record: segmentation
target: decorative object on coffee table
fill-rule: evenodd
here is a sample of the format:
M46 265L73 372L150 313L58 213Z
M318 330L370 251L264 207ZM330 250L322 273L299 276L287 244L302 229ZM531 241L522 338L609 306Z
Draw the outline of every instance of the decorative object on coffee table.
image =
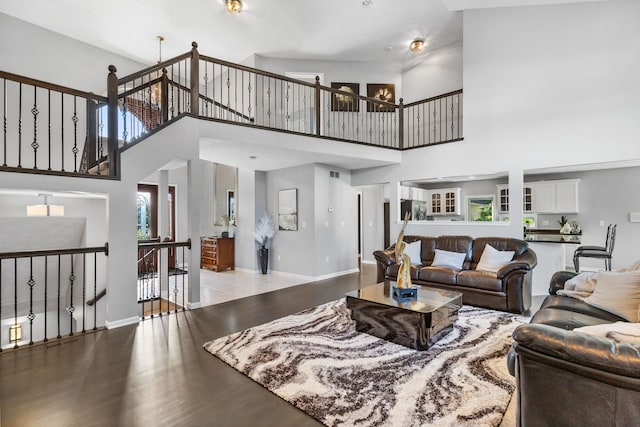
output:
M409 215L408 211L405 215L404 222L401 230L396 241L395 253L396 259L400 264L396 283L397 288L411 288L412 284L411 279L411 260L408 254L405 253L406 244L403 240L403 238L410 215Z
M258 256L260 264L261 273L266 275L268 268L268 248L266 248L269 239L273 238L275 234L275 226L269 215L265 212L259 220L254 231L255 240L262 246L258 250Z

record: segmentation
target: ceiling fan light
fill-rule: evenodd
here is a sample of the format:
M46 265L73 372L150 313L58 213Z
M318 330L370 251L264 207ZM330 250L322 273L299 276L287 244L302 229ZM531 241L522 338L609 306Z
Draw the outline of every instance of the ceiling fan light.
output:
M228 12L233 13L239 13L243 10L243 5L241 0L225 0L225 7Z
M411 52L418 52L422 51L425 45L425 43L424 39L415 39L410 43L409 48Z

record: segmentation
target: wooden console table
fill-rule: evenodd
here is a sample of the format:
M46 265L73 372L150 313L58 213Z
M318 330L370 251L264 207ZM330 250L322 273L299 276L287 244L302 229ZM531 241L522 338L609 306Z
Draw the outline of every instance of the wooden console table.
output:
M212 237L201 237L201 267L215 271L223 271L229 269L234 270L234 238Z

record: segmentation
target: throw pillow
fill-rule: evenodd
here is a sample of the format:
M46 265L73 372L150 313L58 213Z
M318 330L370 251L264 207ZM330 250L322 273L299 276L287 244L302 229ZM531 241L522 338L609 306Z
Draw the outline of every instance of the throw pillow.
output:
M461 269L463 264L466 257L466 253L453 252L436 249L434 259L431 266L436 266L451 267L457 269Z
M503 266L512 261L515 251L500 251L488 244L486 244L480 259L476 267L476 270L492 272L496 272Z
M574 331L592 335L606 337L620 343L629 343L637 345L640 344L640 323L620 322L616 322L611 324L602 324L577 328L574 329Z
M601 271L598 274L596 287L592 295L584 300L589 304L620 316L631 322L638 322L639 319L638 312L640 305L640 271L620 272L607 272Z
M409 256L411 260L411 264L416 265L422 265L421 254L421 241L419 240L411 243L406 243L405 250L404 252Z

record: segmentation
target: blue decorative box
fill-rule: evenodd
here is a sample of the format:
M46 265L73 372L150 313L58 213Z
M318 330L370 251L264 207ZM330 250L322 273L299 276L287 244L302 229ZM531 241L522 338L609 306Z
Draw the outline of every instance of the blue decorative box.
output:
M406 302L415 301L417 298L417 294L418 288L399 288L395 286L392 286L392 298L399 302Z

